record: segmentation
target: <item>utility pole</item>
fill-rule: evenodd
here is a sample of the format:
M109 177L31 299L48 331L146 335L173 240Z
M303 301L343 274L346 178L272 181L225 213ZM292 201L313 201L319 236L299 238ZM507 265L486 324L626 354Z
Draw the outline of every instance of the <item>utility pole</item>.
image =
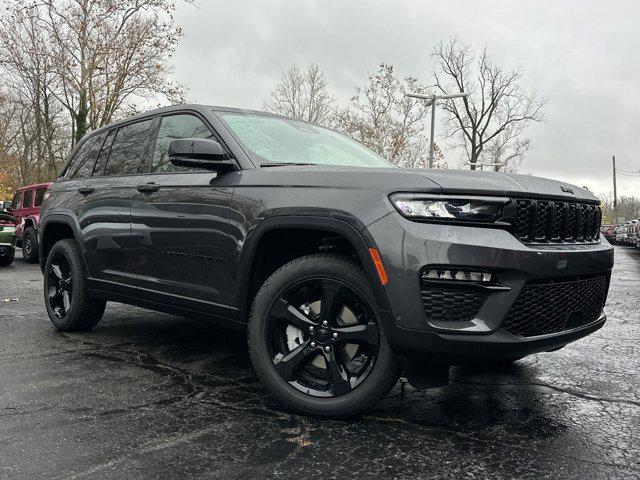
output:
M612 158L613 162L613 198L614 214L614 218L615 224L618 224L618 216L617 199L617 195L616 172L616 167L615 156L614 154Z
M434 150L434 146L435 124L435 115L436 99L434 94L431 105L431 114L430 135L430 139L429 162L429 168L433 168Z
M443 95L412 93L407 93L406 96L409 97L427 100L425 104L427 107L431 106L430 144L429 163L429 168L433 168L434 152L435 119L435 108L437 100L458 98L463 97L467 97L468 93L463 92L458 94Z

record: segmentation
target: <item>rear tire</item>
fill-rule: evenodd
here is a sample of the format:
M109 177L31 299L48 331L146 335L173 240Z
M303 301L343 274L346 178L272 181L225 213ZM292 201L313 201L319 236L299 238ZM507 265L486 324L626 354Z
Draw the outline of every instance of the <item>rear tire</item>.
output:
M249 322L248 337L249 350L254 368L262 383L290 410L307 415L332 418L352 417L368 409L385 396L397 382L400 372L398 363L386 339L369 282L360 266L349 258L330 254L318 254L298 258L286 264L267 279L254 299Z
M88 297L86 286L86 279L80 252L74 240L70 239L65 239L54 244L49 253L44 272L44 298L49 318L56 328L63 331L77 331L88 330L95 326L101 319L107 302Z
M23 259L28 263L36 263L39 261L38 242L36 230L32 227L28 227L25 231L23 236L22 245L22 249Z

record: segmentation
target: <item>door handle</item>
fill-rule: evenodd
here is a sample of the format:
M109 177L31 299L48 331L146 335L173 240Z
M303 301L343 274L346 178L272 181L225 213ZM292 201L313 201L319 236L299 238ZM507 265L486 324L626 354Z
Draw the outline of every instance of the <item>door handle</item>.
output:
M78 188L77 191L83 195L86 195L94 192L94 187L90 186L82 186Z
M144 193L150 193L154 192L158 190L160 186L156 183L150 182L151 183L141 184L137 185L136 188L139 192Z

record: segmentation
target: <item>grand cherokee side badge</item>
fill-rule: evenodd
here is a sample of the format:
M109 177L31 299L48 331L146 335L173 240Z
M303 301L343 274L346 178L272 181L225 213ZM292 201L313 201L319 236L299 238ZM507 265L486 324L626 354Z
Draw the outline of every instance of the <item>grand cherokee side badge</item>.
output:
M571 194L574 194L574 190L568 187L562 186L560 187L563 192Z

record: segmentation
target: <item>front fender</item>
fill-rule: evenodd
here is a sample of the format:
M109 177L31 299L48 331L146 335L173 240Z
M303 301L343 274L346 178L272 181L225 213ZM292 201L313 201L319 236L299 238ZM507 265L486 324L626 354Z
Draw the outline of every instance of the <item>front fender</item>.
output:
M371 236L364 230L360 231L345 221L333 218L309 216L273 216L263 220L254 228L250 231L245 240L240 254L236 276L236 284L241 286L235 299L232 299L232 305L238 305L239 319L247 318L247 304L249 293L249 280L253 263L261 240L265 234L273 230L293 228L323 230L332 232L343 236L353 245L368 278L379 309L383 311L389 311L389 306L384 289L381 284L376 270L369 253L369 248L377 248Z

